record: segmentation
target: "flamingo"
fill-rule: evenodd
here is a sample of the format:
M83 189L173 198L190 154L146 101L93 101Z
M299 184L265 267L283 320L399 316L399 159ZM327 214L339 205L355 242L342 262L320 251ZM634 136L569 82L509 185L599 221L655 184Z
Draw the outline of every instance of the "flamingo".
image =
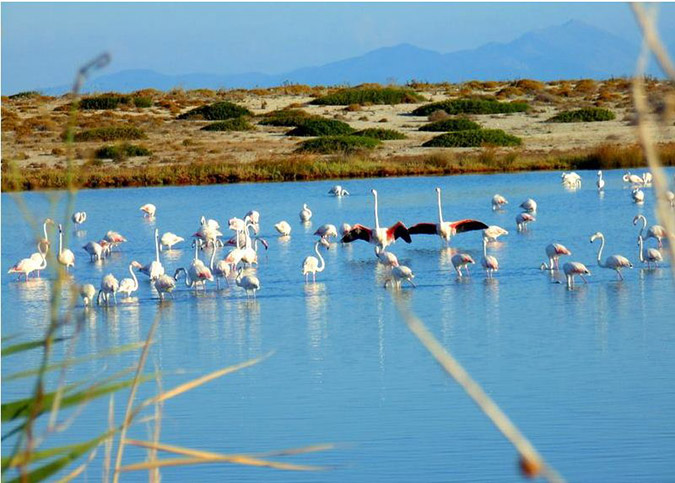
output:
M336 226L332 224L323 224L315 231L314 235L322 238L327 240L331 237L337 238L338 235Z
M302 223L308 223L310 220L312 216L312 212L309 208L307 204L305 204L307 203L303 204L303 207L299 214L300 219Z
M255 234L257 235L259 232L259 221L260 215L258 211L254 210L250 210L245 216L245 219L249 219L250 221Z
M601 170L600 169L597 173L597 179L596 184L598 192L602 191L604 190L605 182L603 178L603 174Z
M39 244L37 245L38 251L31 254L30 259L34 261L38 265L36 269L37 277L40 278L40 271L46 269L47 264L46 257L47 252L43 251L43 247Z
M641 189L637 188L634 188L631 192L631 196L633 200L634 203L639 204L643 203L644 201L644 197L645 197L644 193Z
M348 233L352 228L352 227L350 224L346 223L343 222L340 227L340 233L341 237L342 237Z
M567 173L563 172L561 176L562 184L576 189L581 187L581 176L574 172Z
M324 271L325 267L325 261L319 251L319 246L321 245L321 241L317 241L315 244L314 249L319 259L311 255L306 257L303 262L302 268L302 272L305 278L305 282L307 283L309 274L311 273L313 277L313 281L316 282L316 273Z
M633 225L636 225L638 221L642 220L643 224L640 230L639 235L640 237L645 229L646 231L646 235L645 239L653 238L657 240L659 248L662 248L662 239L667 237L667 232L663 226L659 225L653 225L647 229L647 221L645 216L641 214L634 216Z
M55 222L49 218L46 218L43 224L43 233L44 237L38 241L39 245L38 253L42 253L45 255L48 253L50 245L50 241L49 241L47 229L47 225L51 225Z
M496 225L492 225L484 229L482 233L483 233L483 239L490 241L496 241L500 236L504 235L508 235L508 231Z
M451 222L443 221L441 198L441 189L436 187L438 211L438 223L419 223L409 228L410 235L423 234L434 234L439 236L448 244L452 236L461 233L488 228L488 226L482 222L471 219L467 219Z
M509 203L508 202L505 197L499 194L495 194L492 199L492 210L495 211L503 209L504 204L505 205Z
M391 274L391 278L386 280L384 286L386 288L388 283L392 283L395 288L401 288L403 280L409 282L411 286L416 287L413 281L414 275L412 271L408 266L397 265L392 267Z
M179 275L182 271L185 277L185 285L197 289L199 284L206 290L206 282L214 280L211 270L198 258L198 246L195 244L195 254L190 266L187 270L181 267L176 270L174 274L174 279L178 280Z
M527 230L527 225L528 223L536 221L535 217L530 214L526 212L522 212L524 213L520 213L516 216L517 230L520 232Z
M148 218L148 219L152 219L155 217L156 211L156 207L154 204L148 203L140 207L140 211L144 212L144 216Z
M487 278L492 278L494 272L499 271L499 264L497 258L491 255L487 255L487 239L483 238L483 255L481 259L481 266L485 269ZM468 274L468 268L467 271Z
M87 217L87 213L83 211L79 212L76 212L72 215L71 219L76 225L80 225L84 223L86 221Z
M452 256L451 261L458 275L458 277L462 277L461 268L465 268L467 275L470 275L468 268L468 264L475 264L475 262L471 256L467 254L458 253Z
M60 224L58 225L59 231L59 253L57 257L57 260L60 264L65 266L65 269L67 272L69 267L74 267L75 259L73 252L69 249L63 247L63 232L62 225Z
M243 268L239 268L237 273L236 282L237 286L243 288L246 292L248 298L249 296L249 292L253 293L254 298L256 297L256 293L261 287L259 279L253 275L243 275Z
M645 172L642 177L644 186L651 186L653 179L651 172Z
M201 216L200 221L200 225L205 226L210 229L214 230L218 230L220 229L220 225L217 220L213 219L206 219L205 216Z
M641 232L638 236L639 258L640 262L647 263L649 269L651 267L651 263L654 263L658 268L658 262L664 261L661 254L658 249L652 248L643 248L643 238Z
M535 200L531 198L529 198L519 205L519 206L527 212L532 213L536 213L537 211L537 204Z
M230 275L232 268L230 264L225 260L220 260L214 265L215 258L217 249L215 247L212 251L209 267L213 276L215 277L217 285L217 289L219 290L219 281L222 277L226 282L229 286L227 279Z
M125 278L120 281L119 286L117 291L122 294L126 294L126 299L134 292L138 290L139 286L138 281L133 269L135 268L139 269L143 266L138 262L133 260L129 266L129 271L131 275L131 278Z
M90 256L90 261L101 260L105 254L109 252L108 245L107 241L104 245L93 241L90 241L82 247Z
M173 296L172 292L175 288L176 283L174 278L166 274L162 274L154 280L154 286L160 296L160 300L164 300L164 294L168 293Z
M280 221L274 225L274 227L278 233L282 236L290 236L291 232L291 225L286 221Z
M399 265L399 261L394 253L386 251L378 246L375 246L375 254L379 261L381 263L386 266L391 267L395 267Z
M668 203L669 203L671 208L675 207L675 193L672 192L674 191L667 190L664 196L664 200Z
M83 303L85 307L89 307L93 301L96 294L96 290L93 284L85 284L80 287L79 293L82 299L83 299Z
M160 276L165 273L165 269L160 261L159 252L159 237L158 230L159 229L155 228L154 233L155 255L155 260L139 268L140 272L150 277L150 280L153 281Z
M565 274L568 288L573 288L574 284L574 276L579 275L586 284L588 282L583 275L591 275L590 271L587 268L583 263L577 262L566 262L563 266L563 271Z
M100 301L102 297L105 301L106 305L110 305L109 304L111 294L115 303L117 303L116 298L116 294L119 288L119 283L113 274L109 273L102 278L100 285L100 289L97 298L97 302L100 306Z
M552 243L546 246L545 251L549 261L548 265L544 262L541 266L541 270L559 270L559 256L571 255L571 251L567 249L564 245L557 243Z
M372 188L371 192L374 197L374 206L375 226L374 230L359 224L354 225L341 239L342 243L349 243L355 240L360 239L379 246L383 249L392 244L399 238L403 238L406 243L411 243L412 241L410 234L406 226L400 221L388 228L381 228L379 224L378 209L378 195L376 190Z
M644 180L639 176L638 175L632 174L628 171L627 171L622 178L624 182L626 182L630 183L634 185L640 185L644 184Z
M7 273L17 273L18 279L19 281L21 273L25 275L25 281L27 281L29 274L35 271L44 270L47 265L46 256L40 251L42 247L38 243L38 253L40 256L41 260L37 260L37 257L31 256L31 257L22 259L9 269Z
M184 238L177 235L171 232L165 232L162 236L160 240L160 244L159 248L161 252L163 246L167 246L169 250L172 250L173 246L176 244L184 241Z
M197 238L203 241L206 246L210 245L215 247L219 237L223 236L222 232L219 229L219 224L213 220L207 220L202 215L201 220L200 228L192 236Z
M601 258L605 243L604 235L600 232L597 232L591 236L590 241L592 243L597 239L601 239L601 244L598 252L597 261L599 267L611 269L616 271L619 279L624 280L621 271L624 268L633 268L632 263L626 258L620 255L614 255L607 257L604 263Z
M336 197L350 196L349 195L350 193L340 185L335 185L329 190L328 194L330 194Z
M119 244L127 242L127 239L119 233L114 231L108 231L103 239L110 244L110 251L113 248L118 246Z

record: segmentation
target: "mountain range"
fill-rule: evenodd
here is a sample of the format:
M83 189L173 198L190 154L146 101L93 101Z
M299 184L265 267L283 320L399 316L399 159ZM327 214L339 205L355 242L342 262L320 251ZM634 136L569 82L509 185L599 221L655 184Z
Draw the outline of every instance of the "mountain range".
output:
M563 24L529 32L508 43L489 43L475 49L458 51L445 54L407 44L381 48L359 56L317 66L306 67L280 74L268 74L256 72L224 75L204 73L168 75L149 70L127 70L94 78L87 83L86 92L130 92L145 88L168 90L175 87L187 89L206 88L245 88L277 86L284 83L318 85L355 85L368 82L379 83L404 83L411 80L431 82L460 82L470 80L507 80L529 78L546 81L560 79L589 78L597 79L632 75L639 51L638 46L624 39L579 21L573 20ZM41 89L46 94L59 95L69 91L69 85ZM653 66L648 72L653 75L660 75Z

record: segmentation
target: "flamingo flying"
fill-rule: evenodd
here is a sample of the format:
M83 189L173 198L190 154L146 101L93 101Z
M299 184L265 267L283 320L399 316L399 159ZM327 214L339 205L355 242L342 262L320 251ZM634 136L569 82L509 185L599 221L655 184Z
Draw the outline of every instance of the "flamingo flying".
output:
M487 278L492 278L494 272L499 271L499 264L497 258L491 255L487 255L487 239L483 238L482 244L483 246L483 255L481 259L481 265L485 270ZM468 274L468 268L467 271Z
M467 219L451 222L443 221L441 198L441 190L438 186L436 189L437 196L438 218L438 223L419 223L410 227L408 231L410 235L423 234L434 234L439 236L448 244L452 236L461 233L489 228L482 222L471 219Z
M658 268L658 263L664 260L659 250L654 248L643 248L643 239L642 234L638 235L639 259L641 263L647 263L649 270L651 267L651 263L654 263Z
M312 273L313 281L316 282L316 273L324 272L325 266L325 261L319 251L319 247L321 244L320 240L315 243L314 249L316 254L317 254L318 258L310 255L305 258L302 265L302 272L305 278L305 282L307 283L309 274Z
M374 230L359 224L354 225L341 239L342 243L349 243L355 240L360 239L372 244L380 246L383 249L392 244L399 238L401 238L408 243L412 242L409 231L405 225L400 221L388 228L381 228L379 224L378 209L378 195L376 190L372 188L371 192L374 197L374 206L375 226Z
M600 232L597 232L590 237L590 242L593 243L596 239L600 239L601 243L597 257L597 262L600 267L615 270L619 278L623 280L621 272L622 268L633 268L632 263L627 258L620 255L614 255L607 257L604 263L601 258L605 243L604 235Z
M506 198L499 194L495 194L492 199L492 210L495 211L503 209L504 204L505 205L509 203L508 202Z
M638 221L642 220L643 224L640 230L639 235L640 237L645 229L646 232L645 240L652 238L656 239L658 243L658 247L662 249L662 239L667 237L667 231L663 226L659 225L652 225L647 230L647 221L645 216L641 214L634 216L633 225L636 225Z
M557 243L552 243L546 246L545 251L549 261L548 265L544 262L541 266L541 270L559 270L559 256L571 255L571 251L567 249L564 245Z
M291 232L291 225L286 221L280 221L274 225L274 227L278 233L282 236L290 236Z
M302 223L308 223L310 220L312 216L312 212L309 208L307 204L305 204L307 203L303 204L303 207L299 214L300 219Z
M129 271L131 275L131 278L125 278L120 281L119 286L117 291L122 294L126 294L126 299L134 292L138 290L139 286L138 281L133 269L139 269L143 267L138 261L132 261L129 267Z
M563 271L566 277L567 287L571 289L574 285L574 276L579 275L586 284L588 282L583 275L591 275L590 271L587 268L583 263L577 262L566 262L563 266Z
M59 252L57 257L57 261L64 266L67 272L69 267L74 267L75 259L73 252L69 249L63 247L63 232L62 225L60 224L58 225L59 231Z
M470 276L468 265L471 264L475 264L475 262L471 256L467 254L458 253L452 256L451 261L458 275L458 277L462 277L461 268L465 268L467 276Z

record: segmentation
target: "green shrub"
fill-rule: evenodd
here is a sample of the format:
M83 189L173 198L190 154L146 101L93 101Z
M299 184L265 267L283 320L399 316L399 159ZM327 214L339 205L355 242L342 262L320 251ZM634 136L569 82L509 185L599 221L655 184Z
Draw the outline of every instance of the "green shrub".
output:
M481 129L479 130L471 130L452 132L440 135L423 144L423 147L479 147L483 145L508 146L516 146L522 144L522 140L516 136L510 135L499 129Z
M418 129L421 131L442 132L472 130L481 129L480 125L468 119L462 118L453 118L451 119L446 119L423 125Z
M146 138L145 133L140 129L133 126L110 126L85 130L74 134L74 142L99 141L129 140L138 139L142 139ZM66 132L61 136L66 139Z
M104 146L96 150L95 155L97 159L108 159L121 160L129 157L148 156L152 154L151 151L146 148L141 146L124 143L116 146L107 145L109 146Z
M287 127L295 127L307 119L314 118L318 118L318 116L313 115L299 109L282 109L265 114L263 118L259 122L260 125L280 126Z
M9 99L16 99L29 98L36 97L41 95L39 91L23 91L9 96Z
M228 120L215 122L201 128L201 130L206 131L244 131L253 130L254 126L249 123L246 118L240 117L239 118L229 119Z
M511 102L507 103L489 99L468 99L456 99L433 103L421 106L413 111L411 115L420 116L427 116L438 110L442 110L450 114L491 114L504 113L523 112L529 109L528 103L522 102Z
M406 139L406 136L402 133L398 131L389 129L377 128L369 128L357 132L352 135L355 136L361 136L381 140L399 140Z
M561 112L549 119L548 122L568 123L577 122L592 122L607 121L615 119L615 114L608 109L593 107L571 110Z
M101 95L101 96L83 98L79 102L79 108L85 110L96 110L113 109L117 108L120 104L128 102L128 97L122 96Z
M354 104L389 104L416 103L425 99L410 89L389 87L385 88L353 88L343 89L331 94L313 100L311 104L320 105L341 105L348 106Z
M152 98L148 97L133 97L133 103L135 107L140 108L148 108L152 106L153 102Z
M252 115L252 113L247 109L230 102L222 101L210 105L206 105L198 107L178 116L178 119L199 120L199 119L212 120L225 120L243 116Z
M338 153L346 153L368 149L372 149L381 144L381 140L360 136L355 136L346 135L342 136L323 136L302 142L297 151L307 153L329 154Z
M319 118L308 118L301 122L297 127L285 134L289 136L326 136L352 134L355 130L347 124L339 120Z

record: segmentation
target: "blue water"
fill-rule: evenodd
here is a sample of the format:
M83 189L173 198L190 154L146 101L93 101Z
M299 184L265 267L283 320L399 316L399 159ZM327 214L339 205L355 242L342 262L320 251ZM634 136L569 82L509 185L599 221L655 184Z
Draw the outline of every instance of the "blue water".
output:
M339 200L326 195L333 182L324 182L80 191L74 207L89 214L79 237L68 227L68 244L76 254L75 281L97 285L105 273L127 278L130 260L148 263L154 256L152 241L154 227L189 237L198 227L201 214L222 222L256 208L261 214L262 234L271 242L268 252L261 252L258 276L263 287L252 301L236 286L217 292L214 284L197 297L183 285L163 305L142 274L138 293L114 307L89 309L80 335L71 343L57 344L54 356L62 358L72 345L75 356L94 354L118 345L144 340L156 314L160 319L147 368L161 370L164 390L220 368L274 351L270 359L165 402L160 440L165 443L223 453L260 452L326 442L340 443L336 450L276 460L335 467L315 474L218 464L162 469L163 481L232 479L238 481L517 481L516 452L409 332L394 306L393 296L406 303L508 414L554 467L571 481L666 481L675 476L675 349L674 286L669 266L649 271L639 266L633 215L643 212L653 224L653 193L648 189L644 206L634 206L618 172L609 172L604 197L595 192L595 173L582 172L584 187L574 193L562 189L558 173L353 180L341 182L353 195ZM475 265L470 278L458 280L451 268L450 256L459 249L481 259L480 232L458 235L446 249L437 237L418 236L410 246L399 240L391 250L415 272L417 287L396 292L382 288L386 270L377 264L371 246L359 241L323 252L328 265L315 284L305 284L301 272L302 259L313 252L313 232L321 223L373 223L371 187L380 191L380 223L436 221L435 186L442 186L445 219L475 218L510 230L492 250L502 268L489 282ZM2 333L17 342L41 337L47 325L51 272L26 284L5 273L11 264L35 251L31 232L12 196L2 194ZM569 290L539 270L547 243L563 242L593 273L588 282ZM67 431L51 436L47 445L77 442L106 430L107 398L90 404ZM137 351L78 365L67 372L66 382L103 378L137 361ZM597 244L589 244L589 235L601 230L608 240L604 255L624 254L636 265L620 283L613 272L595 265ZM90 263L81 246L104 235L111 228L127 236L130 241L104 263ZM514 230L518 204L530 196L540 204L536 222L522 235ZM40 218L50 215L63 222L64 201L57 212L49 213L50 193L26 193L22 200ZM3 358L2 376L39 364L41 353L37 350ZM161 254L168 273L189 263L193 252L185 242L176 252ZM1 384L3 402L30 394L34 382L26 379ZM294 229L288 242L278 240L272 225L285 218ZM102 448L85 472L90 481L102 478ZM311 228L302 226L297 215L305 201L314 212ZM144 220L138 207L152 201L158 208L156 222ZM490 202L496 192L511 201L503 213L492 212ZM143 462L146 452L128 446L123 463ZM133 425L129 438L151 439L147 424ZM128 394L124 390L115 399L116 421L121 421ZM147 472L124 473L122 481L147 481ZM157 393L156 384L148 383L139 391L139 400ZM4 442L3 452L11 451L12 442ZM71 326L59 332L73 334Z

